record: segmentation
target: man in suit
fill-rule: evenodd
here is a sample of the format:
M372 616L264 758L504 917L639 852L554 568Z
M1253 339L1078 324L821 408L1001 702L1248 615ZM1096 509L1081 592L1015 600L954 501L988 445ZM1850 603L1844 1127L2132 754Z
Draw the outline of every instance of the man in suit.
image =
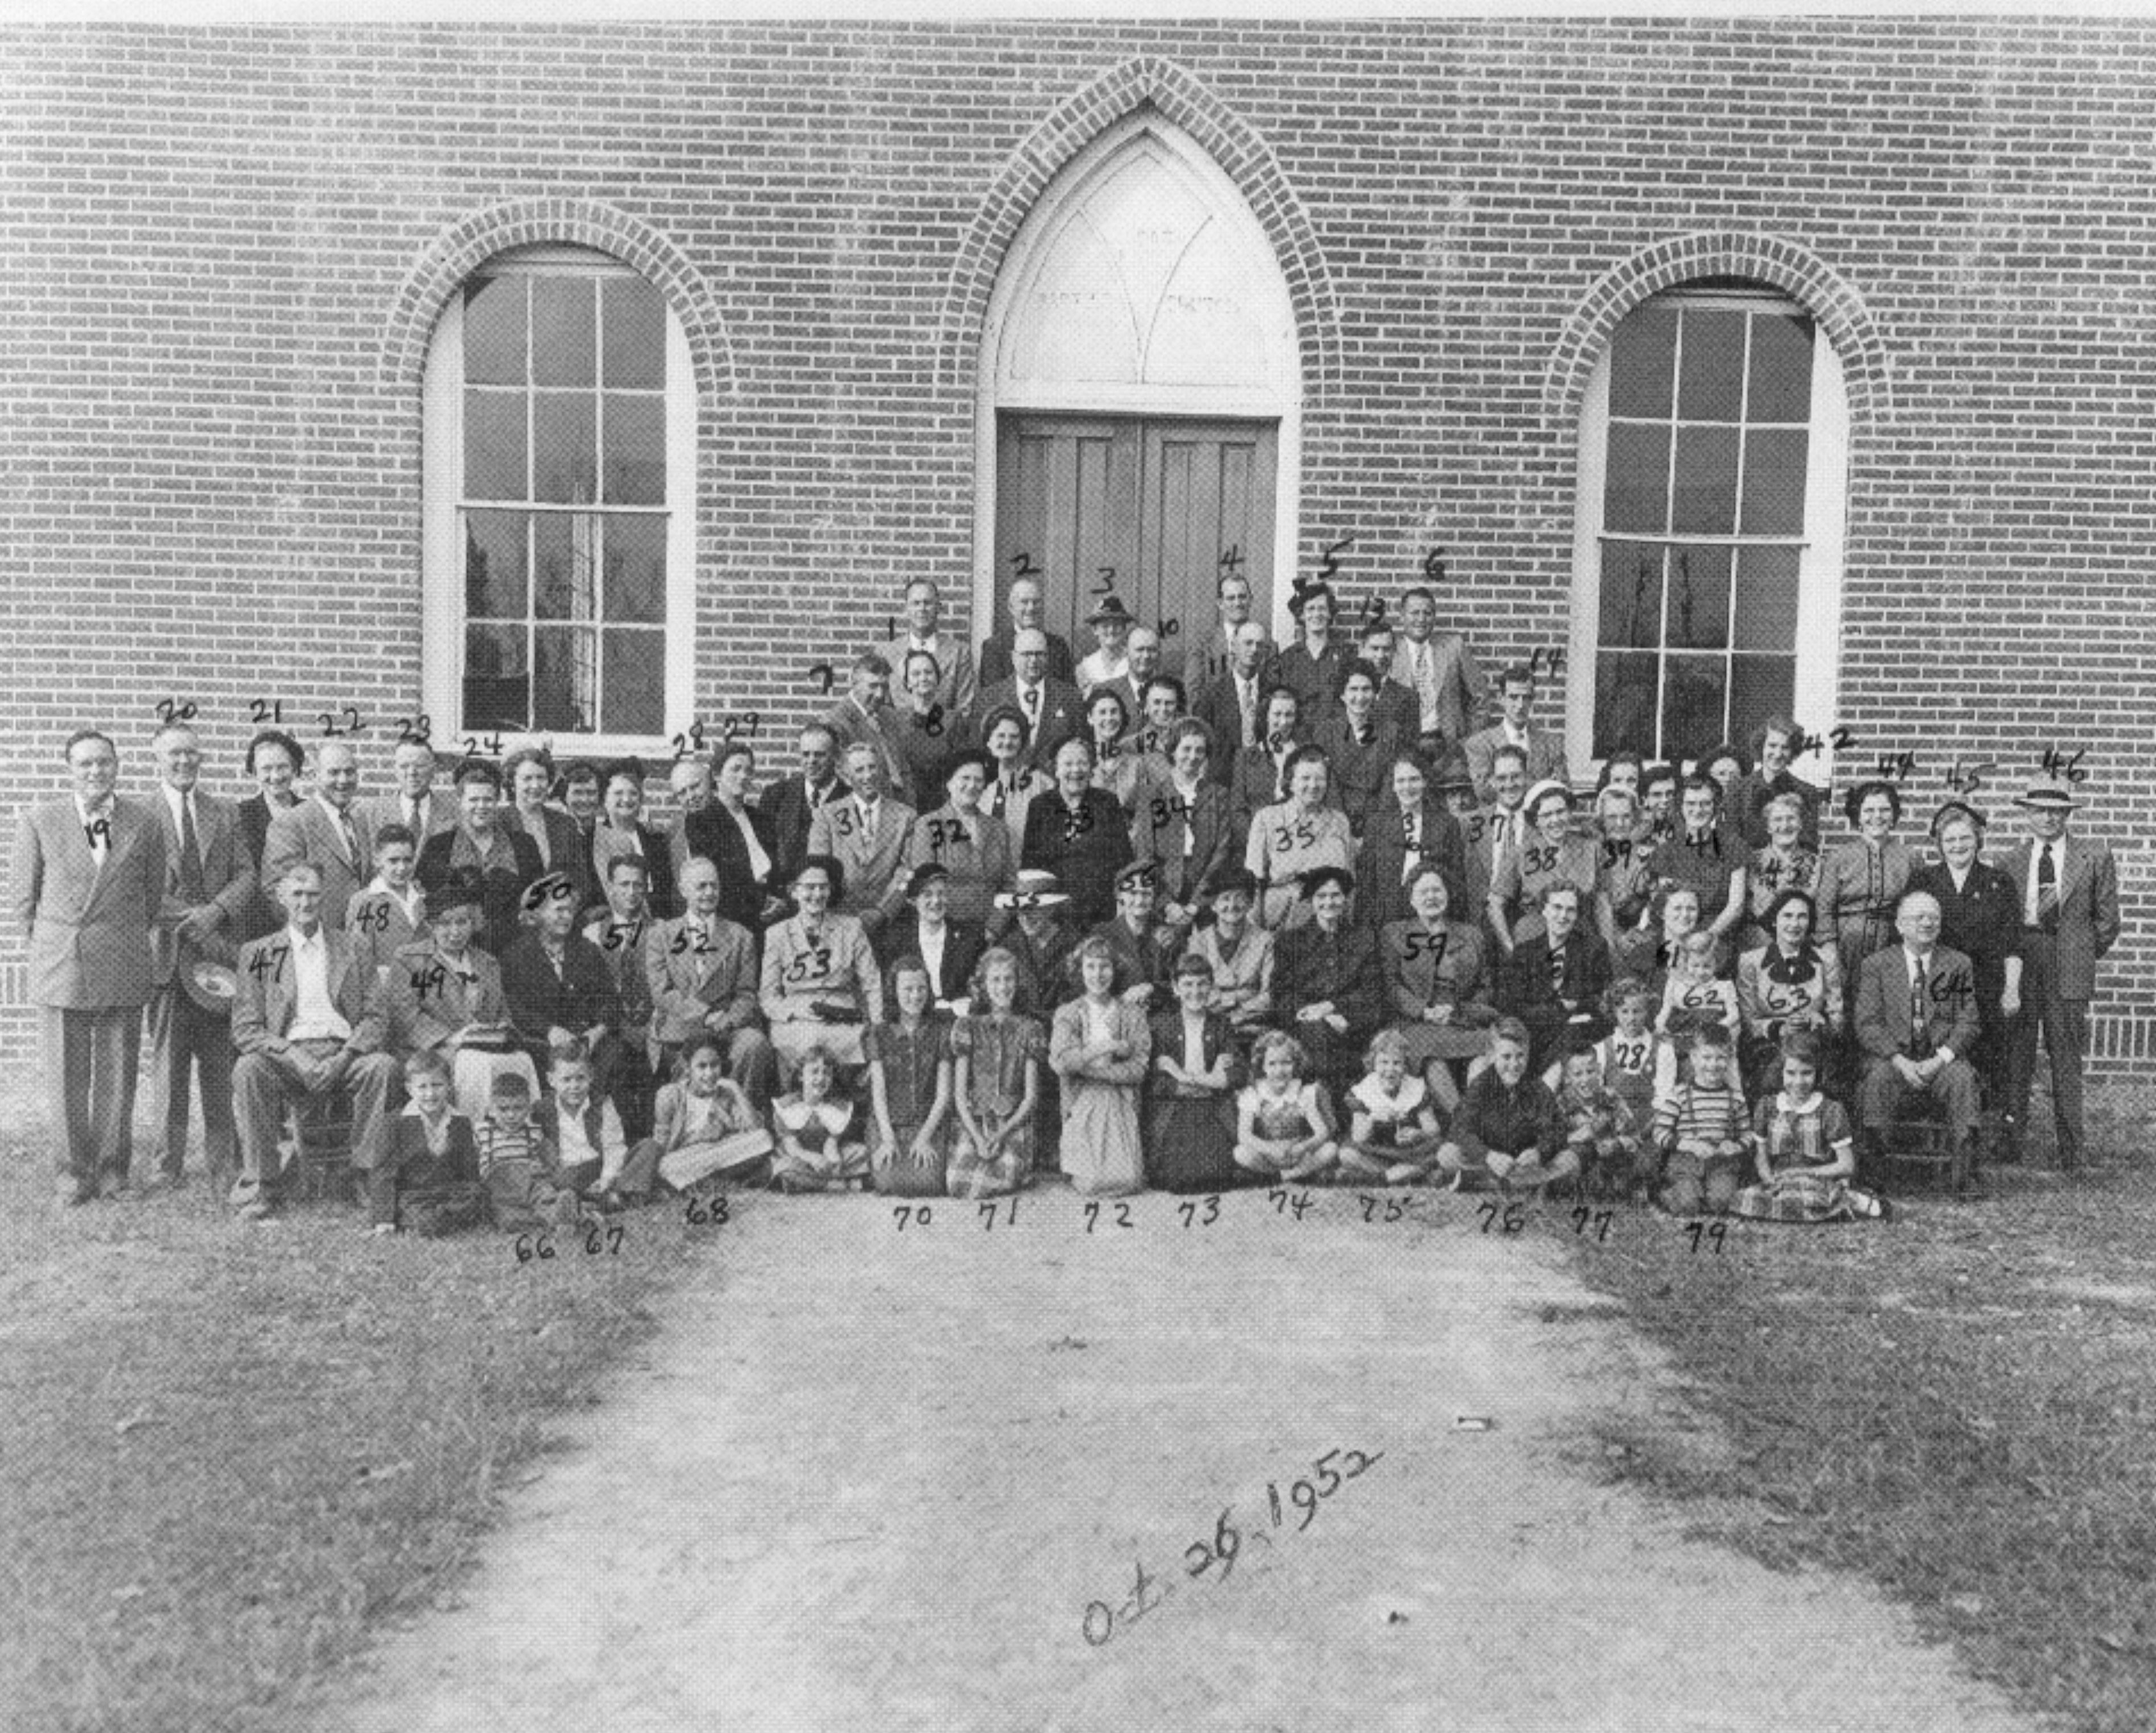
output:
M777 1082L776 1055L759 1011L759 968L755 940L743 927L720 915L721 876L715 863L701 857L692 859L681 880L689 912L650 927L644 938L641 960L651 995L653 1035L662 1053L662 1068L669 1068L688 1041L708 1031L726 1045L727 1074L762 1110L771 1100Z
M232 1074L242 1172L232 1199L245 1218L261 1221L274 1213L277 1202L280 1135L286 1108L293 1100L345 1094L352 1108L352 1147L356 1160L369 1148L397 1079L396 1063L383 1051L382 1002L373 972L356 960L347 935L328 929L322 919L322 873L302 859L288 867L275 891L289 917L285 928L247 944L240 954L232 1033L239 1056Z
M1981 1108L1976 1076L1966 1057L1979 1033L1974 967L1967 956L1937 944L1943 917L1939 903L1929 893L1919 890L1904 892L1896 908L1895 924L1902 942L1870 954L1860 967L1854 1028L1865 1063L1859 1097L1865 1148L1875 1155L1907 1094L1929 1094L1946 1110L1950 1136L1958 1146L1973 1142Z
M438 761L431 746L422 741L406 739L395 746L393 762L393 793L369 797L362 806L371 832L390 822L402 824L411 830L423 849L430 836L454 828L459 819L459 803L455 796L434 786Z
M2097 961L2109 951L2121 932L2115 864L2104 843L2068 833L2070 815L2077 804L2067 782L2055 777L2030 788L2015 801L2028 815L2029 840L1999 862L2010 875L2020 900L2023 932L2022 1013L2009 1026L2007 1096L2012 1153L2018 1156L2026 1123L2040 1031L2049 1054L2054 1118L2062 1168L2077 1164L2084 1146L2082 1066L2087 1043L2087 1007L2093 996Z
M151 1156L164 1182L182 1185L193 1076L200 1074L206 1168L214 1185L228 1184L238 1161L232 1103L234 1047L229 1008L205 1010L189 995L183 971L197 959L229 964L237 959L235 936L244 925L254 896L254 876L234 806L198 788L201 750L192 730L176 724L161 730L151 743L162 779L155 807L162 823L167 870L164 903L152 934L153 992L145 1023L151 1045Z
M893 648L899 661L916 651L933 656L940 672L934 699L945 716L956 720L971 714L979 687L972 653L964 639L942 628L940 590L932 580L918 577L908 583L904 597L907 629L903 642Z
M1159 637L1152 628L1141 624L1131 627L1126 642L1127 668L1122 675L1105 681L1086 693L1088 702L1103 687L1116 693L1126 705L1127 715L1135 727L1143 713L1146 691L1161 669L1162 656Z
M1075 660L1068 641L1045 628L1045 594L1037 579L1023 576L1012 583L1008 594L1009 622L1003 629L983 640L978 663L978 683L983 689L1011 679L1016 673L1015 643L1018 634L1028 631L1041 631L1045 646L1045 676L1067 684L1075 684ZM983 715L994 706L983 697L978 706Z
M1418 726L1425 754L1433 756L1465 741L1485 700L1485 680L1464 638L1458 633L1436 632L1437 602L1432 590L1417 586L1404 592L1401 606L1402 635L1395 650L1391 676L1414 694L1418 702Z
M654 1018L652 992L644 966L644 942L653 923L646 905L648 869L641 857L621 854L611 861L605 903L588 910L582 936L598 948L614 979L621 1002L621 1063L613 1100L631 1144L650 1134L655 1084L650 1059Z
M1257 622L1246 620L1237 626L1229 646L1230 664L1194 697L1192 713L1213 733L1214 745L1209 764L1213 776L1224 786L1233 786L1236 759L1243 751L1258 745L1264 722L1264 697L1270 684L1265 676L1274 657L1270 643Z
M896 881L899 867L916 812L892 794L876 750L865 741L849 747L842 761L851 794L819 810L811 827L808 855L835 858L843 868L843 892L831 912L856 916L871 941L901 901L903 886Z
M1050 636L1034 628L1019 632L1012 645L1013 676L983 688L978 701L982 719L1002 706L1011 706L1027 720L1029 759L1038 767L1052 761L1056 750L1065 741L1085 734L1082 699L1075 685L1050 674ZM977 719L975 738L980 737Z
M709 808L714 797L714 765L711 757L700 753L678 759L669 771L669 784L676 804L675 814L666 828L669 854L677 890L680 887L682 872L695 853L689 842L687 831L690 817Z
M1238 628L1252 618L1253 593L1250 582L1240 572L1229 571L1220 576L1216 587L1218 618L1209 636L1194 643L1183 654L1180 670L1187 689L1194 694L1218 679L1235 664L1234 639ZM1276 683L1278 648L1260 626L1261 652L1259 675L1261 687Z
M573 884L567 872L548 872L535 879L523 895L532 921L505 948L501 957L504 995L516 1038L542 1074L550 1068L552 1052L572 1039L582 1041L593 1069L594 1089L602 1095L612 1096L619 1082L623 1007L618 978L601 949L575 931L579 904Z
M1499 677L1501 718L1496 725L1468 736L1464 744L1469 772L1475 782L1478 797L1487 803L1492 797L1489 779L1495 753L1501 746L1511 745L1524 755L1529 783L1553 778L1571 787L1571 777L1561 739L1549 731L1533 726L1529 720L1535 692L1534 676L1527 664L1508 666Z
M1613 973L1608 947L1582 919L1581 900L1577 886L1554 879L1545 884L1541 899L1545 931L1521 943L1499 966L1498 1007L1525 1024L1531 1033L1531 1066L1537 1075L1558 1054L1568 1038L1592 1041L1607 1030L1599 1010Z
M1395 664L1397 636L1389 620L1381 618L1366 623L1358 635L1358 658L1375 672L1375 716L1379 726L1389 727L1404 747L1419 752L1427 766L1432 756L1424 744L1419 703L1415 693L1391 674Z
M1525 843L1524 798L1528 783L1526 754L1516 746L1503 745L1491 755L1488 802L1484 805L1481 792L1468 777L1473 804L1461 819L1466 842L1466 870L1470 902L1455 917L1483 926L1495 942L1495 935L1487 922L1486 898L1507 852L1522 847ZM1447 788L1458 779L1440 771L1440 788Z
M870 745L883 767L887 787L905 787L907 774L904 758L892 734L899 722L890 700L891 665L882 655L871 650L857 658L853 666L849 695L829 710L822 719L835 741L843 762L855 744Z
M116 796L118 752L108 735L86 729L74 735L64 747L74 792L23 813L13 865L10 901L27 935L29 996L40 1008L41 1059L53 1127L61 1143L58 1169L64 1202L85 1204L103 1187L113 1197L129 1193L132 1120L144 1008L153 995L151 929L164 904L167 872L162 827L154 811Z
M343 931L347 908L354 895L367 883L372 869L372 826L358 803L359 769L356 746L346 741L326 742L319 753L316 791L313 797L273 817L264 842L259 882L264 894L274 897L288 868L303 860L315 865L321 874L321 920L332 931Z
M808 836L816 812L829 801L844 798L851 791L836 775L836 742L829 727L814 722L803 729L798 738L798 771L774 781L762 790L756 804L773 826L773 884L790 883L793 869L808 851Z

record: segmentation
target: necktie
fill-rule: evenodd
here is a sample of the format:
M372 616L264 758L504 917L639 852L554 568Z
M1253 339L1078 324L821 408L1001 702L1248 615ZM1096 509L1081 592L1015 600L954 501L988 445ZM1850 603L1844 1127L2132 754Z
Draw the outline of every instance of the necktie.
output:
M413 797L407 800L407 825L412 830L415 838L423 843L426 836L426 819L424 806L419 799Z
M2051 843L2039 843L2035 874L2037 925L2048 934L2058 931L2060 903L2056 868Z
M812 782L806 785L808 805L812 811L819 808L824 798L824 789L820 787Z
M1239 701L1243 718L1243 746L1254 746L1259 744L1255 710L1255 679L1238 679Z
M1562 947L1553 946L1549 954L1551 984L1553 993L1561 997L1565 982L1565 955Z
M360 865L360 853L356 830L348 812L340 812L339 823L343 846L348 862L356 874Z
M1041 695L1039 687L1028 690L1023 695L1024 708L1028 720L1029 737L1037 731L1040 716Z
M1915 961L1915 972L1911 990L1911 1040L1912 1053L1918 1058L1929 1057L1932 1049L1928 1030L1928 1008L1930 1001L1928 966L1925 959L1919 957Z
M205 883L203 863L193 816L191 793L182 793L181 802L180 883L182 898L190 907L200 905L205 900Z

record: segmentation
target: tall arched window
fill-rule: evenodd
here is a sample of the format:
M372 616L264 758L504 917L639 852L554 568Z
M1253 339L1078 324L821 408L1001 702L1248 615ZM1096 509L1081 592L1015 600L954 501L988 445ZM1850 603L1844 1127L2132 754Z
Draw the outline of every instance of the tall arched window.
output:
M654 746L692 707L695 399L686 336L660 293L639 274L603 254L570 246L534 246L496 255L464 283L439 321L429 350L425 384L426 692L438 738L515 731L574 738L588 749Z
M1789 712L1816 734L1830 729L1835 687L1846 484L1848 408L1841 369L1833 348L1804 308L1760 285L1730 283L1689 286L1650 298L1621 321L1591 380L1582 416L1568 735L1573 763L1592 763L1626 746L1656 757L1689 757L1726 740L1742 741L1768 716Z

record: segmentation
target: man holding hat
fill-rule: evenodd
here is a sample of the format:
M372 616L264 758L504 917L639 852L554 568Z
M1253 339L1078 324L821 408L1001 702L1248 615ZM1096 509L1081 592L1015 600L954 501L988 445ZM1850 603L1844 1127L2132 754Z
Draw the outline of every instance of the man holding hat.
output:
M2023 926L2022 1013L2010 1036L2007 1104L2015 1153L2024 1138L2040 1029L2049 1053L2054 1115L2062 1169L2077 1165L2084 1146L2082 1066L2087 1043L2087 1007L2094 991L2096 963L2114 944L2121 930L2115 864L2103 843L2068 834L2069 816L2078 805L2066 779L2052 777L2034 785L2015 800L2027 815L2029 840L2000 861L2015 884Z

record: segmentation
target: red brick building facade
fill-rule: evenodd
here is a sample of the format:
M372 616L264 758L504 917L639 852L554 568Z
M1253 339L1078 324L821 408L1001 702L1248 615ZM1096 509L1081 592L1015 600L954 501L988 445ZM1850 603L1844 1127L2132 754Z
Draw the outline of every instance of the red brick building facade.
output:
M473 477L432 474L459 411L441 343L456 308L470 418L492 341L465 291L505 252L568 246L609 255L664 297L668 387L644 389L628 346L605 398L595 474L653 515L618 605L624 635L558 628L622 742L753 713L776 753L824 697L813 669L889 634L906 578L932 576L976 640L1017 555L1082 585L1126 545L1123 583L1194 637L1192 568L1154 520L1199 451L1208 510L1241 526L1272 618L1330 551L1350 604L1414 581L1440 548L1445 622L1467 629L1485 665L1567 651L1542 707L1592 757L1598 716L1583 673L1611 651L1611 613L1593 610L1598 512L1581 468L1640 461L1608 361L1620 323L1658 292L1711 284L1817 331L1810 402L1697 449L1809 452L1813 493L1780 526L1804 588L1733 629L1702 678L1731 720L1785 692L1807 727L1845 729L1836 787L1904 752L1914 835L1956 771L1990 761L1979 797L1997 819L2048 751L2082 754L2086 828L2118 853L2127 931L2102 973L2093 1069L2118 1084L2156 1075L2145 743L2156 676L2145 561L2156 536L2156 27L2139 21L1901 19L738 24L153 28L69 23L0 33L8 421L1 723L22 801L62 787L61 739L86 720L119 736L125 791L144 792L159 700L192 704L224 792L259 699L311 742L357 712L371 792L384 789L396 720L429 711L440 739L470 731L464 591L429 572L429 544ZM30 1048L19 932L0 936L0 1050ZM1131 463L1147 479L1136 517L1088 517L1085 487ZM634 439L665 460L639 481Z

